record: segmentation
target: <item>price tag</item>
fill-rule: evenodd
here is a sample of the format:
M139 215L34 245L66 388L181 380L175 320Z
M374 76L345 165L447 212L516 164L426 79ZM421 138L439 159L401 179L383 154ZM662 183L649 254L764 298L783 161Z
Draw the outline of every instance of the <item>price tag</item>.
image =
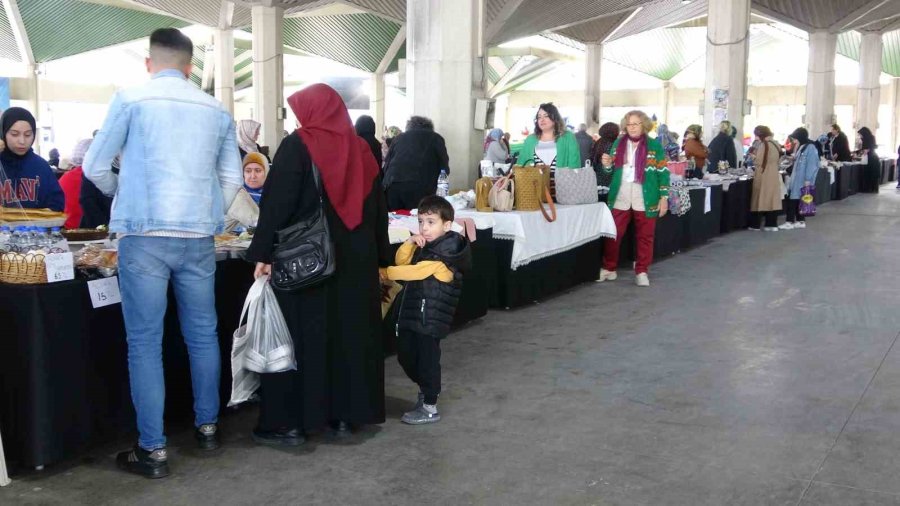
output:
M48 283L51 283L74 279L74 269L73 256L71 252L47 254L44 259Z
M120 303L121 299L117 276L91 281L88 282L88 287L91 298L93 308L97 308Z

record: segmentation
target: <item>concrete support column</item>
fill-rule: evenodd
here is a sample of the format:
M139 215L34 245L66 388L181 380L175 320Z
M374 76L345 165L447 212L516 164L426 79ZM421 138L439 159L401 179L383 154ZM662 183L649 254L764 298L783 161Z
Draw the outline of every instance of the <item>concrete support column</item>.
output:
M375 73L372 75L373 83L373 94L371 108L373 112L373 117L376 127L376 136L380 138L383 134L385 126L385 73Z
M214 95L232 115L234 111L234 40L233 31L230 29L216 29L214 35Z
M672 116L672 111L675 104L675 85L670 81L664 81L662 84L661 95L660 93L661 103L660 114L658 118L660 124L667 124L671 129L674 125L668 125Z
M837 38L837 34L826 31L809 32L809 48L808 77L806 89L806 109L805 122L812 137L828 132L835 121L834 112L836 90L835 81L835 62Z
M600 119L601 97L601 87L600 83L601 67L603 48L602 44L586 44L586 57L585 62L586 70L585 74L586 78L585 86L584 107L584 121L590 129L596 128L599 124Z
M41 121L42 117L42 112L40 88L40 75L41 71L39 65L35 63L27 65L28 92L28 106L36 120L37 131L34 132L35 138L33 148L35 152L40 153L40 147L42 135Z
M750 0L708 0L708 32L706 66L706 78L704 96L704 122L703 127L707 144L718 131L718 122L723 119L730 120L737 130L738 138L743 136L744 107L747 95L747 67L749 43ZM727 93L727 104L722 104L722 100L716 100L716 89ZM725 105L724 115L716 113L717 105ZM723 98L721 92L718 98Z
M890 100L892 115L892 122L890 146L891 150L900 144L900 78L894 77L891 82L890 91L891 95Z
M413 114L431 118L438 133L444 137L450 160L450 185L452 189L470 188L475 175L474 169L481 158L484 132L474 128L475 100L484 96L483 65L483 0L418 0L407 2L407 92L413 107Z
M261 5L255 5L251 7L253 40L252 42L254 91L255 99L254 118L262 124L259 144L270 148L270 154L274 154L282 138L284 122L283 35L282 31L284 11L281 7L269 7Z
M878 127L878 109L880 102L880 85L879 81L882 70L882 52L883 48L882 35L877 32L865 32L862 37L860 52L860 77L858 87L858 93L856 113L856 128L868 127L874 134Z

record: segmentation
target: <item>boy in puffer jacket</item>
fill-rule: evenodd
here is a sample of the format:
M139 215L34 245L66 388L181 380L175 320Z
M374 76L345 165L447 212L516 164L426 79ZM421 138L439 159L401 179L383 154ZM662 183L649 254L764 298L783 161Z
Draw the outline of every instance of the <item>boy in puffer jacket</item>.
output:
M420 390L415 408L402 416L401 421L412 426L440 422L440 415L437 410L437 400L441 390L440 341L449 333L461 292L463 275L471 267L471 252L467 238L450 230L454 219L454 209L444 198L429 195L421 201L418 208L419 234L412 236L398 251L395 258L396 266L383 269L382 278L404 282L404 288L395 300L395 332L397 337L398 359L407 376L419 386Z

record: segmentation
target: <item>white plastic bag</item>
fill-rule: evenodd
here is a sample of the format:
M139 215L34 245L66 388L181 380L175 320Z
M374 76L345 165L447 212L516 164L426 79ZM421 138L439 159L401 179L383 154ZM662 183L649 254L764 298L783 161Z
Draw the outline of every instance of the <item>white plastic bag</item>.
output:
M296 363L293 346L293 341L267 277L260 277L251 287L245 300L239 322L239 326L233 335L233 345L231 357L232 375L232 392L228 407L247 401L259 386L258 373L272 373L296 370ZM242 324L246 317L246 324Z

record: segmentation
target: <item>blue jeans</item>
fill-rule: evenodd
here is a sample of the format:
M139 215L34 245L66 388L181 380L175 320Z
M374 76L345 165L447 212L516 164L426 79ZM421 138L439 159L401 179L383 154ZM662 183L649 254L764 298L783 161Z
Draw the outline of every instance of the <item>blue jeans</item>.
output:
M130 382L133 403L136 411L140 447L150 451L167 446L163 426L165 394L162 354L163 323L168 303L167 292L170 279L173 284L181 329L189 352L196 426L217 422L219 407L220 360L214 292L216 263L213 238L188 239L161 237L127 236L119 242L119 272L122 307L127 335Z

